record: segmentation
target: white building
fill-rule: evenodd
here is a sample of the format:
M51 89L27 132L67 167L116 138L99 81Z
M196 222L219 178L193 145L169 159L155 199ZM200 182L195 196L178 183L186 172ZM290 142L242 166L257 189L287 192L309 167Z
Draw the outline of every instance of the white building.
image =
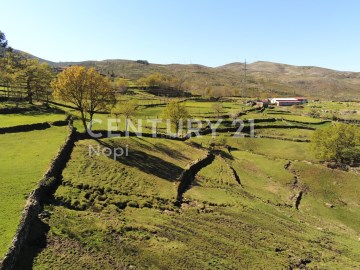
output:
M291 97L287 98L270 98L269 100L271 104L274 104L278 106L288 106L297 105L301 104L306 103L308 102L306 98L300 97L289 98Z

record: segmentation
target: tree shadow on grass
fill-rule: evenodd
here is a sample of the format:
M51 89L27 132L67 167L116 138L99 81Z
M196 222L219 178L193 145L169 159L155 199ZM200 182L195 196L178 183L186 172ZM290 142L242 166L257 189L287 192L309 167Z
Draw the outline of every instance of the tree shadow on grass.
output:
M171 156L173 158L181 160L187 160L187 158L183 153L179 151L174 149L170 149L164 145L160 143L161 144L158 144L154 145L155 149L157 149L159 151L163 152L169 156Z
M145 141L146 144L142 144L141 146L146 148L151 151L154 151L154 149L160 152L162 152L171 157L175 159L183 160L187 160L188 159L182 152L175 149L172 149L168 147L164 144L158 140L154 143L152 143L148 141ZM138 140L143 141L144 141L141 137L137 137ZM149 143L154 147L152 148L147 145L145 145Z
M59 108L53 107L38 106L34 106L34 107L29 108L26 110L22 110L18 112L18 114L25 115L34 115L59 114L64 114L65 112L65 111Z
M154 151L154 147L156 151L162 152L171 157L177 159L183 160L187 160L187 158L182 152L175 149L172 149L166 146L166 144L161 143L160 140L157 140L153 143L140 137L136 137L135 139L138 140L139 143L141 143L141 147L146 149L150 151ZM151 144L152 145L151 147L147 144Z
M129 149L127 157L125 153L121 156L114 157L114 146L110 144L104 142L100 140L96 140L99 144L105 147L112 149L112 155L109 155L108 158L115 160L125 165L129 166L134 167L145 173L154 175L154 176L170 181L175 181L181 174L183 170L182 168L174 164L155 156L138 150Z
M65 111L59 108L50 106L42 105L32 105L30 106L25 106L27 107L20 106L12 107L14 106L2 108L1 107L0 112L3 114L10 114L29 115L33 116L37 115L58 114L63 114L66 112Z

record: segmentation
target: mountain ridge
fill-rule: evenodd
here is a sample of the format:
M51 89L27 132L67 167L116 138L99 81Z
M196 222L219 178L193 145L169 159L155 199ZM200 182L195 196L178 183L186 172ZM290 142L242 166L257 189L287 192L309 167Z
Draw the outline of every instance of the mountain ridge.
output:
M113 74L117 77L126 78L132 80L136 80L142 77L155 73L161 73L166 75L179 77L186 81L186 87L188 91L204 95L224 96L233 95L251 97L267 97L273 95L292 96L290 95L305 96L312 98L322 98L338 100L360 99L360 72L341 71L315 66L300 66L264 61L257 61L247 65L246 83L245 85L244 63L239 62L235 62L216 67L209 67L204 65L194 64L160 64L152 63L146 64L136 60L116 59L78 61L76 62L52 62L29 54L30 56L55 67L74 65L80 65L88 67L95 67L101 72L108 75Z

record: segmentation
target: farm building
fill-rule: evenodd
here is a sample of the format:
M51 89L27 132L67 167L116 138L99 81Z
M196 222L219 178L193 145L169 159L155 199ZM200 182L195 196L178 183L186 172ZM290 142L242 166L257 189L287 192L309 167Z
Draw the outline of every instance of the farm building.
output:
M300 97L296 97L294 98L273 98L269 99L271 104L274 104L278 106L288 106L297 105L301 104L306 103L308 102L306 98Z
M294 97L298 100L302 102L300 103L308 103L308 102L307 98L303 97Z
M278 106L288 106L297 105L301 104L301 102L297 100L293 101L295 100L279 100L274 103Z

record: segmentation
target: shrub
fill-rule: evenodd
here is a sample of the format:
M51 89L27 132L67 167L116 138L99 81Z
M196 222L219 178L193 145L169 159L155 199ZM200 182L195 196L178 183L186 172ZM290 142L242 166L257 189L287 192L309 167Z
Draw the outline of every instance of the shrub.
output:
M351 164L352 163L360 160L360 128L356 126L338 123L338 124L322 129L316 130L312 138L312 144L311 146L317 158L324 161L334 161L337 163Z

